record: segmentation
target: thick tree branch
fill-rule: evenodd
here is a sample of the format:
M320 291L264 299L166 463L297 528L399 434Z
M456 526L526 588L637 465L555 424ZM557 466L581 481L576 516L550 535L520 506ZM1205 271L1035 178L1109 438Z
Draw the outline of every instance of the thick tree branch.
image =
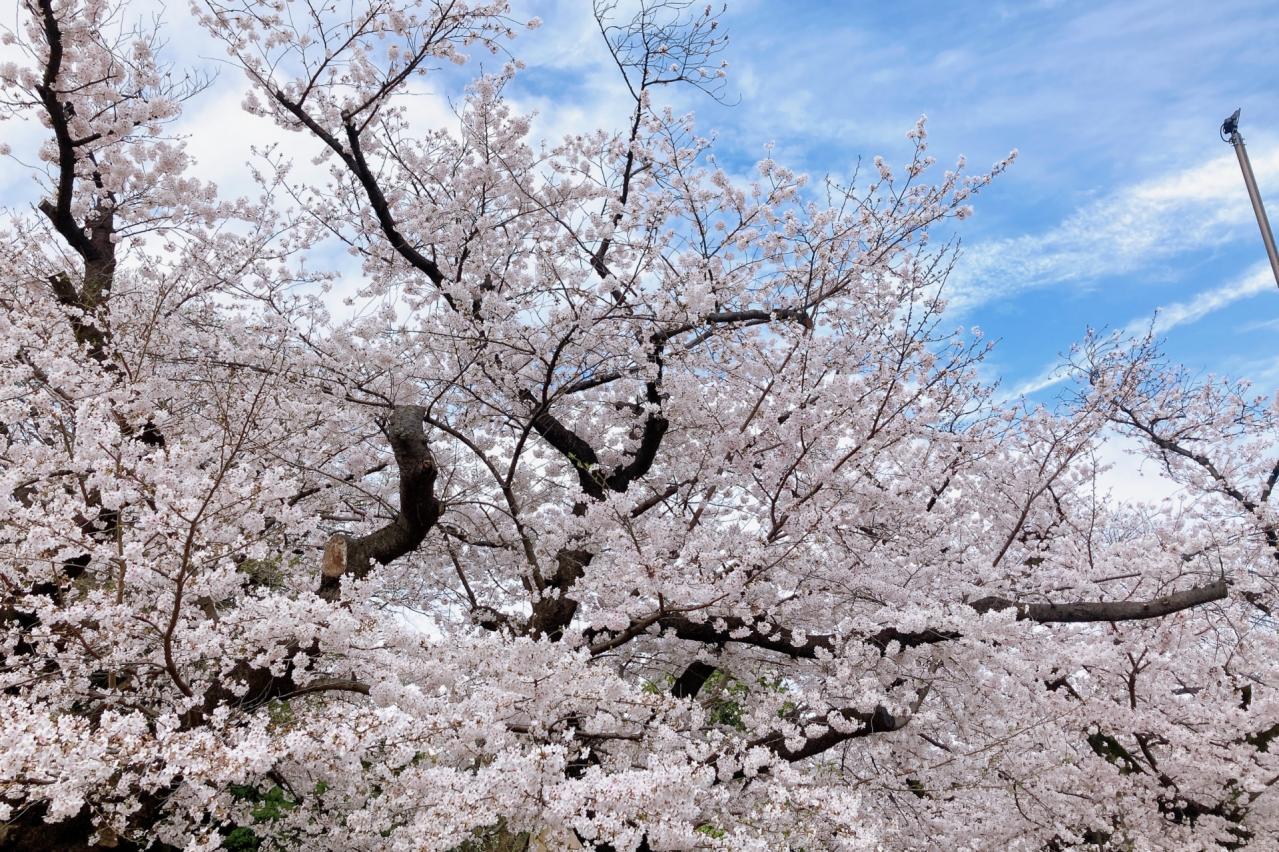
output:
M114 215L109 203L100 199L94 206L88 222L82 228L72 210L79 157L69 127L75 109L71 103L61 101L57 84L62 68L64 49L61 29L50 0L39 0L41 26L49 50L42 76L36 90L52 130L57 153L58 173L53 200L43 199L38 206L70 248L79 255L83 263L83 282L78 290L65 273L50 276L49 282L59 303L73 310L71 321L77 341L86 346L96 361L106 365L106 334L94 323L94 316L111 290L115 271Z
M655 461L662 439L670 424L661 413L658 386L657 382L647 382L646 387L646 398L650 405L655 407L646 418L638 449L630 462L617 468L607 477L606 482L610 490L623 494L632 482L647 473Z
M348 122L345 127L350 152L349 157L344 159L363 188L383 232L393 249L412 266L422 272L438 287L443 285L445 278L437 264L408 243L399 230L387 200L377 180L366 162L360 142L359 132L353 124ZM446 298L453 308L452 300L446 293Z
M793 748L787 745L785 735L778 731L751 741L747 747L765 747L790 763L816 756L849 740L899 730L909 722L910 715L895 716L882 706L878 706L871 712L848 708L830 711L842 720L843 725L856 725L850 729L842 730L831 724L827 717L813 718L808 724L820 724L826 727L826 731L818 735L804 738L802 744Z
M631 460L605 475L598 468L598 456L588 443L550 414L545 403L538 407L532 420L533 429L564 456L576 470L580 488L593 499L602 500L606 492L625 493L633 482L648 472L654 462L669 424L660 409L660 396L657 380L646 384L646 399L653 408L646 417L638 448ZM558 552L556 572L542 591L543 596L535 602L528 626L529 633L536 638L546 637L557 640L569 625L577 610L578 602L567 595L568 590L580 579L594 554L581 547L569 547ZM533 400L532 394L525 392L524 399ZM584 507L575 507L575 512L584 511Z
M1020 603L993 596L980 599L970 604L977 611L983 613L1016 607L1018 619L1046 623L1119 622L1163 617L1180 611L1227 598L1228 594L1228 581L1222 579L1212 583L1144 601L1083 602L1065 603Z
M657 332L653 337L654 342L663 343L672 338L705 325L713 326L737 323L755 324L771 322L775 320L790 320L798 323L805 328L812 328L812 320L802 308L777 308L775 309L757 309L713 312L704 316L696 323L687 323Z
M395 406L383 428L394 455L399 474L400 507L389 524L362 536L354 537L341 533L332 536L325 548L319 594L333 601L339 595L341 578L348 573L358 578L367 574L373 560L384 565L416 549L440 517L442 507L435 493L437 467L423 430L424 408L414 405Z
M578 607L578 601L564 594L583 574L593 557L592 552L575 548L564 548L556 554L556 572L548 581L542 597L533 604L533 611L527 626L528 633L535 638L549 638L557 641L571 622Z
M592 446L550 413L547 404L542 403L534 410L530 422L534 431L563 456L574 468L582 491L594 499L601 500L605 497L605 478L598 469L598 457ZM537 402L532 394L524 390L520 397L528 402Z
M53 131L58 153L58 176L53 203L43 200L38 207L50 220L58 232L78 254L88 260L94 250L87 237L73 217L72 208L77 159L74 142L69 127L67 111L71 105L60 102L57 87L64 53L61 29L53 9L52 0L39 0L42 30L49 50L41 80L36 89Z
M641 620L616 636L607 637L591 634L586 637L593 653L603 653L645 632L653 623L681 639L718 645L734 642L776 652L795 659L814 659L821 653L833 654L842 643L865 643L884 651L893 643L907 648L957 640L963 634L946 630L904 631L889 627L872 634L853 634L843 637L833 634L806 634L798 642L792 629L766 621L752 621L735 616L712 616L699 622L677 613ZM1021 603L994 596L983 598L970 604L979 614L1015 608L1019 619L1045 624L1062 623L1117 622L1157 618L1226 598L1228 594L1228 581L1220 581L1144 601L1100 601L1061 603Z
M364 191L380 227L392 249L413 267L424 274L438 288L445 283L445 276L437 264L409 243L400 231L385 194L367 162L360 141L360 131L350 119L343 124L348 145L326 129L298 103L277 88L271 90L275 100L303 126L309 130L339 157ZM453 299L446 293L445 298L450 306L456 308Z

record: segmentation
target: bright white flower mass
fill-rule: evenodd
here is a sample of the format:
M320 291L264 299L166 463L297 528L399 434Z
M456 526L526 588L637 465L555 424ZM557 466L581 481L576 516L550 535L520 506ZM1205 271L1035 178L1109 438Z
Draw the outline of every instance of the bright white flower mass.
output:
M255 89L244 107L325 149L317 166L295 170L286 145L265 153L252 199L219 195L170 127L202 97L203 81L165 66L162 34L116 27L123 10L103 0L23 0L18 61L0 71L4 115L42 128L38 208L6 212L0 264L0 744L0 848L477 850L522 840L556 849L1265 849L1279 833L1279 636L1276 632L1276 405L1227 380L1193 378L1162 360L1150 341L1089 336L1067 359L1076 395L1054 411L1002 399L979 377L986 341L946 325L939 293L955 259L949 242L934 239L1000 171L933 175L923 121L909 132L914 156L896 169L881 158L852 181L814 185L770 157L747 179L721 171L693 120L661 105L663 86L722 92L718 8L646 2L633 20L598 7L630 116L620 133L582 128L546 149L528 143L530 120L505 100L519 25L503 2L197 3L193 12ZM1136 443L1181 488L1178 501L1136 506L1107 497L1096 450L1110 429ZM504 58L498 74L475 75L451 127L420 128L414 90L422 78L488 49ZM361 310L335 317L322 298L341 250L358 260Z

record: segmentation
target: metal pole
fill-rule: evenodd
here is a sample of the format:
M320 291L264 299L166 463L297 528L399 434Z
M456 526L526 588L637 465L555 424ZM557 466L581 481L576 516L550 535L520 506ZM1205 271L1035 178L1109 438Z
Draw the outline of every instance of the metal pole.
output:
M1279 286L1279 255L1271 228L1263 205L1243 139L1238 129L1240 110L1238 109L1223 122L1220 133L1223 139L1231 143L1236 153L1247 189L1276 282Z

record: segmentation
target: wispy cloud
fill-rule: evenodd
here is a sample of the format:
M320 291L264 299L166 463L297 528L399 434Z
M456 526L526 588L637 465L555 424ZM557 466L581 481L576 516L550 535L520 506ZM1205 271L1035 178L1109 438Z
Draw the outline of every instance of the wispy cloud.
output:
M1124 328L1125 333L1137 334L1149 329L1152 334L1163 334L1176 327L1193 323L1207 315L1243 298L1274 288L1276 283L1268 263L1263 262L1255 265L1239 279L1229 284L1197 294L1193 299L1160 308L1149 321L1134 321Z
M983 242L969 248L951 281L951 310L957 313L970 311L994 300L1015 296L1027 291L1065 285L1090 285L1106 278L1151 269L1179 255L1198 252L1255 235L1255 227L1234 156L1228 152L1199 166L1127 187L1079 209L1055 227L1045 232ZM1264 188L1279 188L1279 147L1254 146L1253 167Z
M1135 337L1147 334L1162 335L1177 327L1191 324L1237 301L1274 288L1276 284L1269 265L1263 262L1253 266L1239 278L1225 285L1200 292L1191 299L1158 308L1153 314L1133 319L1119 330L1120 337ZM1017 386L1011 393L1013 397L1033 394L1067 381L1068 373L1057 359L1034 376Z

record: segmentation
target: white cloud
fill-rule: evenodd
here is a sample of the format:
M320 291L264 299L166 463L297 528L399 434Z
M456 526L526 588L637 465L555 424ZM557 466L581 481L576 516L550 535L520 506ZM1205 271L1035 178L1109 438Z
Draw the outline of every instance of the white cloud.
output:
M1007 398L1013 398L1030 395L1054 386L1067 380L1068 373L1060 359L1056 359L1033 377L1024 381L1018 385L1008 394Z
M1256 227L1234 154L1227 152L1201 165L1128 187L1081 208L1048 232L989 241L969 247L949 286L952 312L963 313L997 299L1004 299L1026 291L1069 284L1088 284L1108 277L1151 268L1174 257L1243 239L1256 239ZM1264 190L1279 191L1279 145L1258 145L1252 153L1254 170Z
M1124 331L1133 335L1148 329L1155 334L1162 334L1178 326L1193 323L1205 316L1238 300L1275 287L1277 283L1267 262L1255 265L1239 279L1229 284L1199 293L1193 299L1160 308L1151 320L1131 322Z
M1114 434L1105 436L1097 451L1097 460L1109 467L1097 476L1099 489L1114 498L1126 502L1156 502L1176 496L1183 490L1181 486L1165 475L1158 463L1141 453L1141 444L1136 438Z
M1177 327L1194 323L1206 316L1239 300L1276 287L1276 283L1268 263L1262 262L1253 266L1239 278L1227 284L1200 292L1189 300L1160 307L1153 314L1132 320L1121 329L1121 335L1131 337L1149 334L1162 335ZM1012 397L1032 394L1061 383L1068 378L1059 360L1055 360L1034 377L1023 382L1012 391Z

